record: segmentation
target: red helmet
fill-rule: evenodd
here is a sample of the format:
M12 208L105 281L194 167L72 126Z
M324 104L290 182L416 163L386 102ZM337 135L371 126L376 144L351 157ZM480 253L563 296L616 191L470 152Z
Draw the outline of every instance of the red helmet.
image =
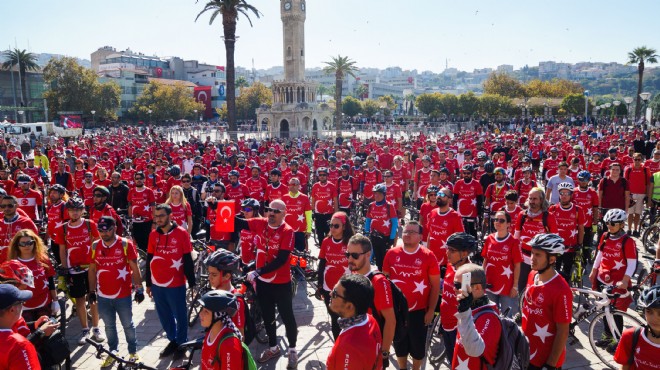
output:
M26 266L20 262L16 260L10 260L0 264L0 277L4 282L8 282L15 281L19 283L24 284L31 288L35 287L34 283L34 279L32 271Z

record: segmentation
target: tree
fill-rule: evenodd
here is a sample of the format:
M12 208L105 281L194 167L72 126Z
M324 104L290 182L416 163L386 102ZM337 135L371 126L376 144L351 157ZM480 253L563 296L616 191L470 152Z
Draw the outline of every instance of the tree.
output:
M641 99L640 94L642 93L643 77L645 67L645 63L653 64L654 63L658 63L658 56L655 49L649 48L643 46L635 48L632 52L628 52L628 60L627 64L637 64L638 72L638 78L636 99L635 116L636 120L640 116L641 104Z
M521 97L526 95L524 86L519 81L504 73L492 73L483 83L484 94L498 95L511 98Z
M458 99L456 95L450 94L442 94L441 99L443 113L448 115L451 114L456 114L458 111Z
M362 107L360 103L360 101L353 97L349 96L343 100L342 105L342 111L345 115L349 117L353 117L355 116L362 111Z
M49 119L53 118L58 111L81 111L87 114L92 110L97 111L96 115L100 120L107 119L112 120L116 119L116 110L120 107L121 97L121 89L117 83L113 81L99 84L96 74L91 70L79 65L75 59L70 57L56 59L52 58L43 69L44 81L49 87L44 93L49 109L50 115Z
M246 87L250 86L248 81L247 80L244 76L240 76L237 80L236 78L235 86L239 89L239 96L242 92L242 89Z
M479 113L486 116L496 116L500 114L510 112L513 108L512 100L508 97L494 94L483 94L479 99Z
M458 100L458 111L462 114L469 116L471 116L478 112L479 108L479 99L472 91L459 95Z
M409 115L413 115L413 111L415 103L416 97L414 94L409 94L405 96L405 99L408 103L408 108L406 114Z
M359 84L355 89L355 94L358 99L362 101L363 99L364 101L364 97L368 95L368 88L367 86L363 84Z
M181 83L177 83L173 85L166 85L159 82L150 82L145 88L142 94L137 99L134 106L128 111L139 119L146 119L150 118L149 110L152 111L151 118L156 121L163 120L175 120L192 117L195 110L202 112L205 108L204 104L195 100L191 91L186 86Z
M442 93L427 93L421 94L416 98L415 103L419 111L426 115L433 117L439 116L442 108L442 98L441 100Z
M371 99L367 99L362 102L362 110L365 116L366 117L370 119L380 110L380 104L376 101Z
M252 22L248 13L253 13L258 19L261 15L257 8L249 4L244 0L210 0L205 4L204 8L197 16L195 20L196 22L204 12L211 12L211 16L209 22L211 26L218 15L222 16L223 31L226 55L226 93L229 131L233 132L237 132L236 119L235 66L234 57L236 37L236 27L239 15L242 14L252 26Z
M577 115L584 114L585 106L585 97L583 93L568 94L562 101L560 105L561 109L568 113ZM587 109L590 111L594 108L590 101Z
M335 110L335 125L337 138L341 133L341 127L342 121L341 117L342 107L342 91L343 79L348 75L349 75L355 78L355 73L359 70L355 65L356 62L351 60L347 57L343 57L339 55L336 57L331 57L331 61L325 62L326 66L323 70L326 75L335 75L335 89L334 98L336 103Z
M238 117L247 120L257 120L256 111L257 108L264 104L270 106L271 106L273 101L273 95L271 90L261 83L257 82L251 86L243 89L240 95L237 99L237 109Z
M20 106L28 106L27 83L27 71L35 71L40 68L36 62L37 58L36 55L25 50L13 49L15 50L8 50L4 52L5 62L2 63L2 68L6 70L10 70L17 66L19 71L21 91L20 102Z
M394 110L398 106L394 98L390 95L386 95L378 98L378 100L381 104L381 106L384 105L383 110L383 114L385 117L389 117L391 115L391 111Z

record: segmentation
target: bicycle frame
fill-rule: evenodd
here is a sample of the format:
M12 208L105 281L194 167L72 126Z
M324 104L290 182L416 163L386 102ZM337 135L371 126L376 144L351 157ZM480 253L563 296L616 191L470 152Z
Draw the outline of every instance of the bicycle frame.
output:
M619 330L612 315L612 300L609 296L611 295L620 296L617 294L608 293L608 290L612 290L608 287L607 287L601 292L585 288L570 288L574 292L594 296L600 298L600 299L594 301L594 306L584 314L576 319L574 320L575 324L579 323L597 311L603 310L606 314L606 319L612 333L616 338L620 338L622 333Z

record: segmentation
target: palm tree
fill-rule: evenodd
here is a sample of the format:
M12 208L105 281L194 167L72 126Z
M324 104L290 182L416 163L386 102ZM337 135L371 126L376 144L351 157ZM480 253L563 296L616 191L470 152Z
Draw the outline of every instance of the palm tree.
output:
M342 121L341 117L342 115L342 101L341 103L342 95L342 89L343 79L348 75L355 77L355 72L359 71L355 64L356 62L351 60L347 57L343 57L340 54L336 57L331 57L331 62L323 62L327 65L323 70L326 75L334 74L336 79L335 86L335 124L337 137L340 136Z
M21 88L21 106L28 106L27 91L27 71L34 71L40 69L36 62L37 58L36 55L25 50L13 49L15 50L8 50L4 52L5 61L2 65L2 68L6 70L10 70L18 65L19 69Z
M636 120L639 117L641 108L641 99L640 95L642 92L643 76L645 65L645 63L658 63L658 56L655 49L647 48L646 46L642 46L634 49L633 51L628 53L628 60L627 64L637 64L638 70L638 83L636 100L635 115Z
M211 11L211 16L209 22L211 26L218 15L222 15L222 21L226 54L226 78L227 114L229 130L234 132L233 137L237 131L236 120L235 67L234 60L234 56L236 37L236 29L239 13L244 15L252 27L252 23L248 13L253 13L258 19L261 14L258 9L248 3L244 0L211 0L206 3L203 10L197 16L195 20L196 22L204 12Z

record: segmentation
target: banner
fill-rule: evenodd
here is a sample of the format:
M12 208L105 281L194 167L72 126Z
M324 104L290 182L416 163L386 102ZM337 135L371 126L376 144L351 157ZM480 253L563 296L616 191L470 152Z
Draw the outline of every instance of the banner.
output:
M157 78L161 78L163 73L163 69L161 67L157 67L156 69L155 67L155 73Z
M81 116L79 115L60 115L60 117L59 124L56 124L57 127L61 127L65 129L74 128L83 128Z
M211 86L198 86L194 88L194 96L196 101L203 103L205 107L204 114L203 113L204 118L212 118L213 114L211 98L212 97L211 92Z
M232 201L218 201L216 208L216 220L214 226L216 232L233 232L234 230L235 201L231 200Z

